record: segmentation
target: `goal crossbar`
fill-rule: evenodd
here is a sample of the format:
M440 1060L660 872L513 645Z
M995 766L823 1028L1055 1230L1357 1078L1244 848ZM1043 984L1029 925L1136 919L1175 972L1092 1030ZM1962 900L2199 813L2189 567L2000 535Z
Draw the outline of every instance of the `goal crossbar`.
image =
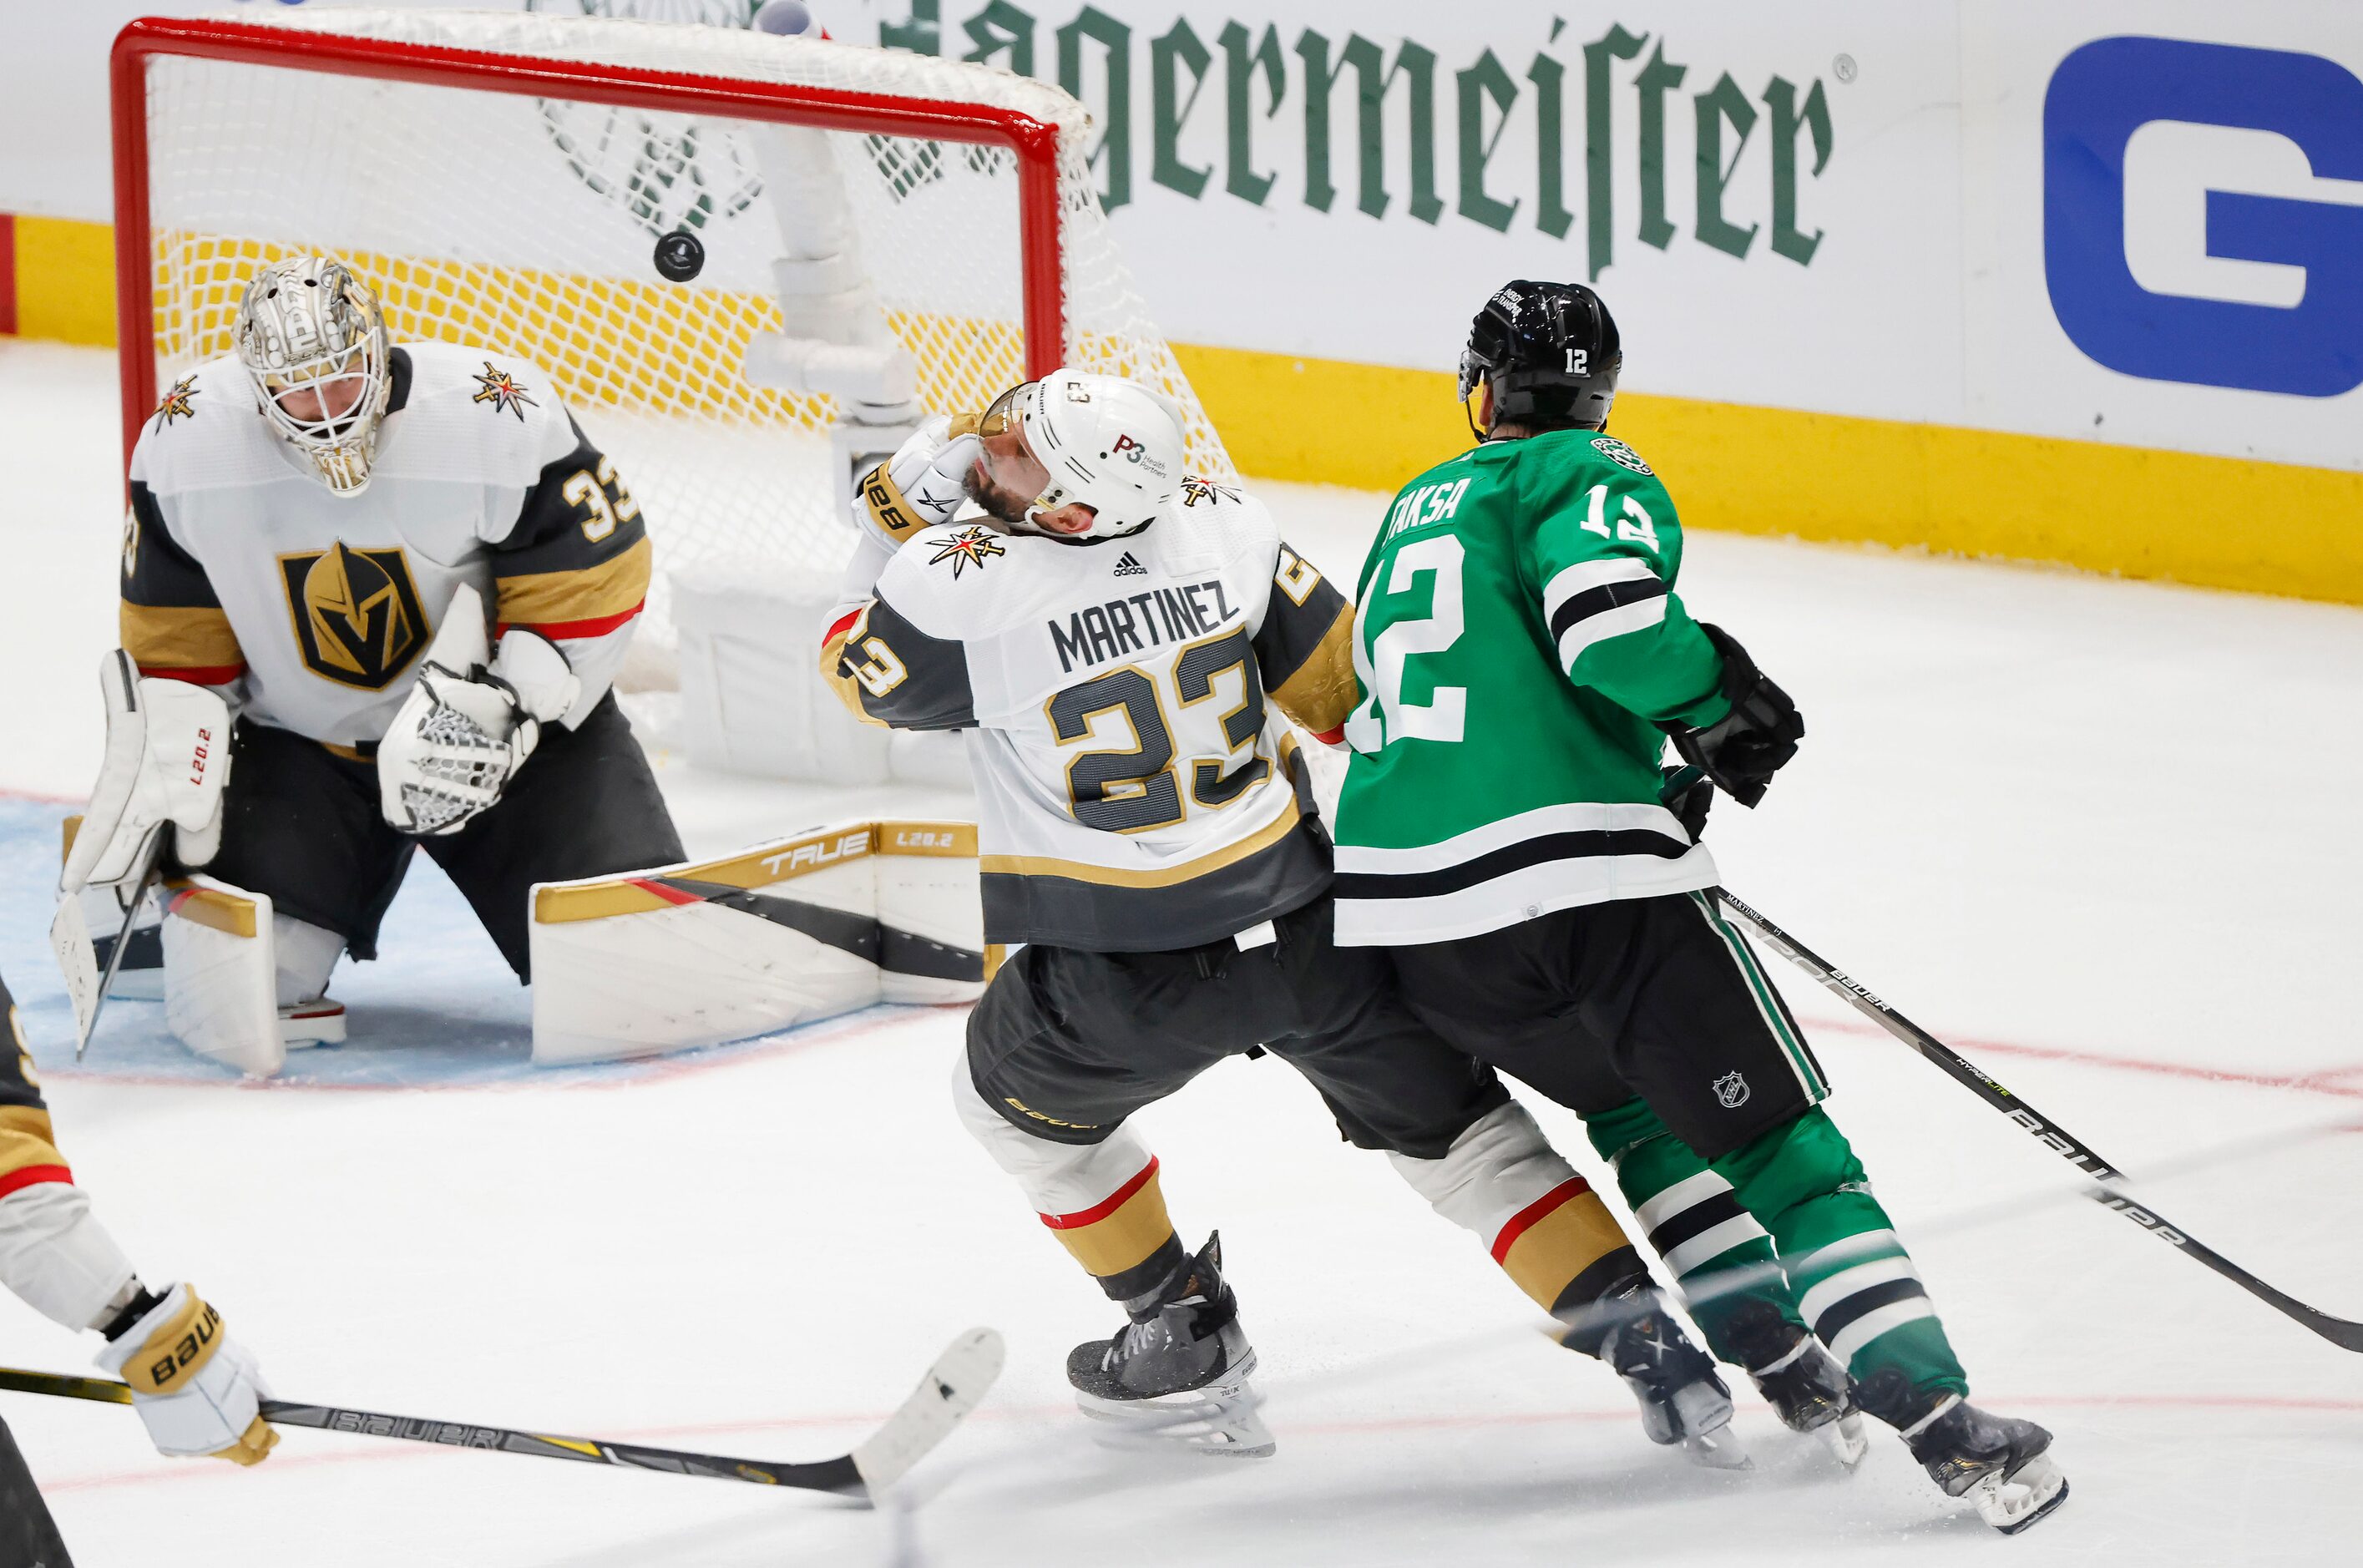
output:
M325 32L293 34L283 28L226 20L144 17L130 22L116 38L110 64L116 194L116 284L125 463L156 400L154 261L150 198L146 72L150 60L172 56L528 96L549 95L618 107L674 112L1001 147L1016 158L1026 374L1038 378L1059 366L1065 345L1065 303L1059 227L1058 127L1018 110L990 105L942 102L802 84L743 81L581 60L560 60Z

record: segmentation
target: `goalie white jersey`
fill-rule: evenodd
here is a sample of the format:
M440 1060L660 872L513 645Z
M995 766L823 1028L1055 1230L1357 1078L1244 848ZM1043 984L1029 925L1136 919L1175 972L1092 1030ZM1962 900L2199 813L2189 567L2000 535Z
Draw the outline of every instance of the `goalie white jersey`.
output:
M968 751L979 796L981 869L987 940L1117 951L1166 951L1222 940L1307 902L1328 885L1331 856L1287 722L1266 701L1317 733L1334 732L1353 703L1349 606L1314 568L1282 545L1267 508L1237 490L1188 479L1179 506L1138 533L1083 543L958 523L920 530L893 555L867 601L846 607L824 647L823 671L853 711L870 721L916 729L973 728Z
M252 382L234 357L212 361L170 387L135 448L123 557L121 642L145 673L220 686L248 718L334 746L367 748L382 738L460 584L473 585L502 629L519 625L551 639L570 660L583 690L567 722L578 722L605 695L647 593L651 566L645 522L613 463L588 440L535 366L463 346L416 342L390 352L391 394L368 489L351 496L334 495L258 412Z

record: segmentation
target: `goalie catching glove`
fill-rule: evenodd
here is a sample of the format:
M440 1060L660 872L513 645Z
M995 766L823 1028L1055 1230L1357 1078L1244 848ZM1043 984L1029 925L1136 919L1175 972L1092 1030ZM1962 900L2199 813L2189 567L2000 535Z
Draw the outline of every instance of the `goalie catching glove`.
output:
M861 478L854 508L856 524L893 550L926 528L952 521L966 499L968 475L983 455L973 416L938 416L926 419L894 454Z
M146 1295L127 1312L137 1312L128 1325L116 1330L95 1360L102 1369L122 1377L132 1389L132 1403L159 1451L175 1457L213 1456L245 1466L261 1462L280 1439L261 1415L260 1401L270 1395L253 1356L227 1335L218 1312L182 1282L159 1299Z
M472 586L459 586L409 695L397 711L380 745L377 759L383 816L395 828L413 835L450 835L498 802L506 784L538 745L540 726L570 712L580 694L580 682L556 645L531 632L514 628L502 637L498 656L490 659L481 599Z
M167 846L183 866L197 867L210 861L219 846L222 794L229 770L229 713L224 699L212 690L178 680L140 677L129 655L116 649L104 658L100 673L107 717L103 767L61 873L61 891L70 895L88 885L121 886L138 882L154 852ZM169 847L160 837L167 827L174 831Z

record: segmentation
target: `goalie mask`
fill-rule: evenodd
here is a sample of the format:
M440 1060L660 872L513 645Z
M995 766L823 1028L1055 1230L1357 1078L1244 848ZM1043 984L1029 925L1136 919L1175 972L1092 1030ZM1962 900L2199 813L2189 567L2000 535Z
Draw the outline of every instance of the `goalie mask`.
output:
M1179 493L1186 458L1181 415L1170 400L1127 379L1061 369L1037 382L1024 383L999 396L980 421L979 433L987 439L1014 433L1048 475L1045 487L1026 506L1024 526L1033 531L1037 517L1072 504L1093 508L1093 524L1068 539L1104 539L1138 531L1171 508Z
M342 495L358 495L368 485L380 424L392 391L387 339L377 300L370 289L341 262L316 255L272 261L256 273L240 302L234 330L239 358L255 383L261 412L276 432L309 460L331 492Z

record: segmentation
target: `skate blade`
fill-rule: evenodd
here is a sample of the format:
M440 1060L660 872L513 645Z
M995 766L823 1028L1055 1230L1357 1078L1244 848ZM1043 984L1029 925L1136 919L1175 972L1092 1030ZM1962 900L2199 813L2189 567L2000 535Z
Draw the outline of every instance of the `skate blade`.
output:
M1188 1452L1215 1458L1252 1459L1271 1456L1277 1442L1258 1411L1262 1399L1243 1376L1236 1374L1229 1380L1182 1393L1138 1400L1116 1401L1077 1390L1079 1411L1095 1423L1093 1440L1104 1448L1138 1452Z
M1680 1441L1686 1457L1693 1463L1703 1468L1731 1471L1753 1470L1753 1461L1747 1450L1725 1425L1703 1433L1686 1435Z
M2044 1455L2036 1455L2007 1478L1997 1473L1984 1477L1971 1488L1969 1495L1983 1521L2005 1535L2018 1533L2050 1514L2066 1499L2069 1489L2065 1475Z
M1850 1413L1815 1428L1815 1432L1827 1446L1837 1462L1850 1473L1858 1468L1867 1454L1869 1445L1864 1423L1859 1414Z

